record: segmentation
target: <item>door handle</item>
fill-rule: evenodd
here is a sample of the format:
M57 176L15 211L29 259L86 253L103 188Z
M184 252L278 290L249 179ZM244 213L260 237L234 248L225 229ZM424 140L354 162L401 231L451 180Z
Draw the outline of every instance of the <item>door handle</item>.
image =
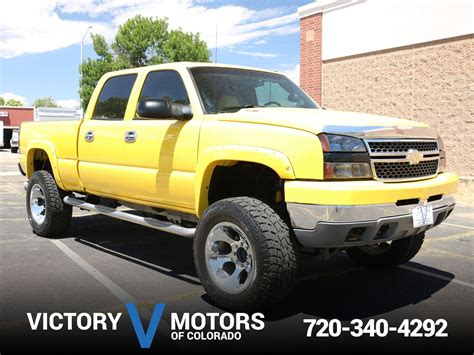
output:
M124 137L124 141L127 143L134 143L136 141L137 135L136 131L126 131Z
M94 131L86 131L84 137L85 141L88 142L93 142L94 140L95 135Z

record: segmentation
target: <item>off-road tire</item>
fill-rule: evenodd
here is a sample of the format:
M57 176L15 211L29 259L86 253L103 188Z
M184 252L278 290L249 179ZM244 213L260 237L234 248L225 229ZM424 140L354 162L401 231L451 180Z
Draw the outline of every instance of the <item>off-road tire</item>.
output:
M357 247L354 247L346 249L346 253L350 256L353 261L359 265L371 268L385 268L394 267L409 261L411 259L418 253L423 243L425 234L420 234L393 241L388 249L384 252L380 254L369 254Z
M209 298L217 305L224 309L231 311L245 311L249 312L270 307L285 298L291 290L296 276L297 262L294 245L290 236L289 227L275 211L266 204L258 199L247 197L236 197L218 201L212 204L205 212L197 227L194 242L194 260L197 272L203 286ZM256 265L256 274L248 288L237 294L225 292L215 285L207 270L205 251L207 238L209 233L215 225L222 222L230 222L240 227L254 248Z
M68 230L72 216L72 206L65 204L62 199L68 194L58 187L53 177L48 171L41 170L34 173L28 183L26 194L26 202L28 218L34 233L43 237L55 237L63 235ZM44 221L40 224L39 224L31 217L30 198L31 189L35 184L39 184L45 195L45 203L46 209Z

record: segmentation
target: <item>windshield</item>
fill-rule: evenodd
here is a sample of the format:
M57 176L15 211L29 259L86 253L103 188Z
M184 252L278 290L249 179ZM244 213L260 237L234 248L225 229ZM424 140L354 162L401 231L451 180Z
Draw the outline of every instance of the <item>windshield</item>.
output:
M193 76L206 113L235 112L243 108L258 107L276 107L309 108L313 109L318 108L317 104L308 97L299 87L286 77L281 74L242 69L215 67L196 67L190 69Z

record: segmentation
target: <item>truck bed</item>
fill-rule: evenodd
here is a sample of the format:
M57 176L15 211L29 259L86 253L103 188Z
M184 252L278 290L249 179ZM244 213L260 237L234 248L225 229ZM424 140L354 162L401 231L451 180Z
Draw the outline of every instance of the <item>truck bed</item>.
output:
M20 165L23 171L29 174L33 167L27 167L27 157L24 152L30 152L27 154L36 154L35 151L39 149L44 150L48 155L53 163L53 173L59 185L64 188L63 182L72 187L79 187L81 186L77 169L77 161L78 157L77 144L78 133L82 121L57 121L53 122L26 122L22 124L20 134ZM30 151L31 145L36 148Z

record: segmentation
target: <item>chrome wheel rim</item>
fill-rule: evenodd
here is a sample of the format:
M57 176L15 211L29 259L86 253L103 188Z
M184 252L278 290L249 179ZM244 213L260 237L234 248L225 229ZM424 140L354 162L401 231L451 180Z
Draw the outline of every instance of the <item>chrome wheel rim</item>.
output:
M390 247L391 244L390 244L386 242L381 242L383 243L380 243L369 245L359 247L360 250L368 254L373 255L377 255L382 254L387 251Z
M37 224L41 225L45 220L46 210L45 195L40 185L38 184L34 184L30 191L30 213L32 218Z
M228 293L235 294L240 293L249 287L256 275L256 267L254 250L248 238L242 230L236 225L230 222L222 222L217 224L212 228L207 237L205 253L207 269L210 276L215 285L220 289Z

